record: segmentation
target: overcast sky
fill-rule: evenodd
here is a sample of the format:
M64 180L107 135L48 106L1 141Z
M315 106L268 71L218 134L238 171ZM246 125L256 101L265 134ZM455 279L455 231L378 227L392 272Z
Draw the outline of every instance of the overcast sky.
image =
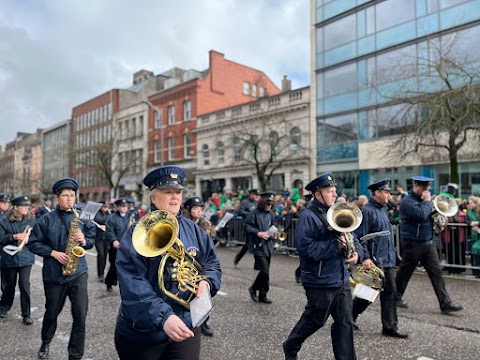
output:
M204 70L208 68L208 51L212 49L225 54L225 58L264 71L280 88L282 75L288 75L294 88L309 85L309 0L136 0L1 0L0 8L0 146L14 140L16 132L33 132L38 128L47 128L70 117L72 108L112 88L126 88L131 85L133 72L146 68L157 74L176 66L187 69Z

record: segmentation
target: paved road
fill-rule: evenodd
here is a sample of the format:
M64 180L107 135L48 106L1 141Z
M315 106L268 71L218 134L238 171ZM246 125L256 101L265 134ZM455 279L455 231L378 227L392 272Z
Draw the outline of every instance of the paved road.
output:
M211 338L202 337L202 360L233 359L283 359L281 344L301 315L306 301L303 288L294 281L293 272L298 264L298 259L278 254L272 260L270 297L275 301L271 305L252 303L247 290L256 275L252 255L246 255L237 270L232 266L236 248L219 248L219 254L224 272L221 293L214 298L214 311L209 322L216 334ZM358 360L401 359L409 360L423 357L436 360L475 360L480 358L480 318L477 313L480 308L480 280L446 276L447 287L453 299L466 307L459 315L442 315L428 277L423 273L415 273L404 297L411 304L409 309L399 309L400 328L410 334L410 338L406 340L388 338L381 335L381 328L378 299L359 319L361 330L354 333ZM90 295L85 355L84 359L117 359L113 341L113 335L119 300L118 287L111 293L107 293L104 285L97 282L95 274L95 251L91 250L86 254L90 270L89 289ZM31 326L24 326L19 315L19 293L7 318L0 320L0 360L6 359L11 360L35 359L40 343L41 320L44 312L44 298L41 277L41 259L37 259L37 263L33 268L31 281L33 304L32 316L36 322ZM333 359L330 340L330 320L326 326L306 341L299 355L299 359L306 360ZM68 301L60 317L56 335L50 347L50 360L67 360L67 350L71 321Z

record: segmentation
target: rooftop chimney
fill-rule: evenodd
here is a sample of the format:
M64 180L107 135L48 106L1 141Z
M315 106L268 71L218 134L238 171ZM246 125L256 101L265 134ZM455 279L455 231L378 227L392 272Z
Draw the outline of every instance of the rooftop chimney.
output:
M284 75L283 79L282 80L282 92L291 91L291 80L287 79L287 75Z

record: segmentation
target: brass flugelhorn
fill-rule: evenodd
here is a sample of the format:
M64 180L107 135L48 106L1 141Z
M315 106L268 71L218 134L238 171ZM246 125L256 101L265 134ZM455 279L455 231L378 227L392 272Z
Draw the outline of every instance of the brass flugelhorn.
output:
M363 218L361 211L355 204L348 202L343 203L336 203L332 206L331 206L327 212L327 222L333 229L343 234L345 238L345 254L347 259L351 257L355 251L352 232L360 226Z
M190 302L197 293L199 282L209 276L201 275L204 267L194 259L195 254L186 252L182 241L178 238L179 228L178 220L174 214L165 210L156 210L144 216L135 226L132 236L132 244L135 250L141 255L147 257L154 257L163 255L158 271L158 277L159 287L164 294L174 300L181 304L188 309L190 308ZM172 266L171 277L173 281L178 282L178 292L174 294L167 289L164 282L165 268L168 259L171 259L170 265ZM182 298L181 294L190 291L186 299Z
M25 235L26 233L26 237L21 242L18 247L18 252L21 252L26 243L28 242L30 234L33 229L30 225L27 225L25 229L24 230Z

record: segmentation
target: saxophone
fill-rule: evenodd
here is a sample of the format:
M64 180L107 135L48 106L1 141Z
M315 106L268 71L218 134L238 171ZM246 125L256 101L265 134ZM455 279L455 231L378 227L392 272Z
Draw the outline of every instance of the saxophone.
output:
M64 276L74 275L77 269L79 259L85 255L85 251L82 247L78 245L75 239L75 235L79 230L78 224L79 222L79 214L73 207L72 210L74 214L74 219L73 219L69 229L69 236L68 241L65 252L69 257L68 263L65 265L63 265L62 272Z

